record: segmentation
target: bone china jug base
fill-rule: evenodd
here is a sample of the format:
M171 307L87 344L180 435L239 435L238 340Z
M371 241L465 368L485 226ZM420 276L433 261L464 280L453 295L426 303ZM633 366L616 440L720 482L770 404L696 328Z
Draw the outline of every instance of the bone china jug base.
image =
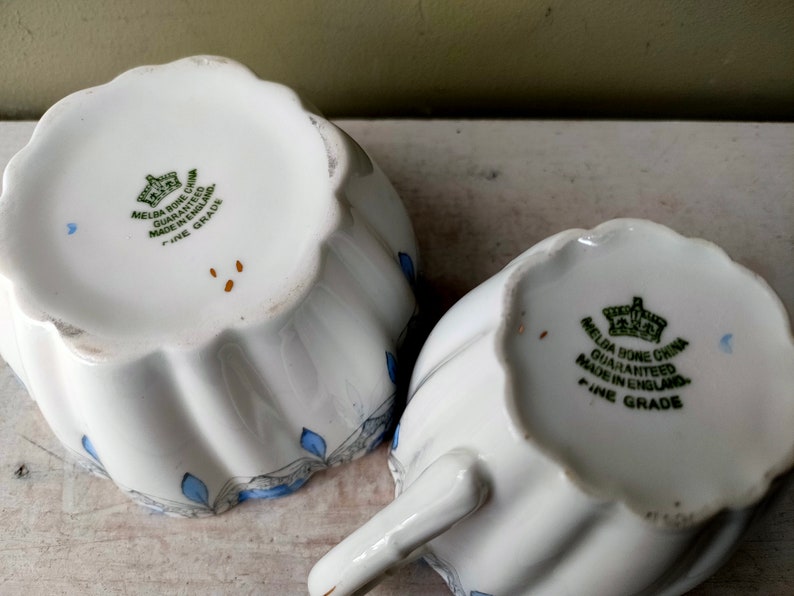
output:
M769 482L791 465L794 412L791 334L781 306L768 287L750 272L730 262L723 251L650 226L619 227L613 223L566 244L541 264L519 268L502 336L506 366L513 373L514 409L528 435L595 496L619 500L646 520L664 526L689 526L725 508L737 509L755 502L766 492Z
M420 353L409 388L409 401L394 437L389 463L396 485L396 500L319 561L309 578L313 596L319 596L338 585L346 595L352 583L377 581L400 551L404 560L421 553L457 596L681 594L704 580L725 560L777 480L794 465L794 344L786 312L768 285L711 244L682 237L668 228L643 220L613 220L590 230L567 230L535 246L460 300L437 324ZM487 495L475 511L462 506L459 518L429 521L412 535L407 529L434 504L417 496L417 486L426 495L442 494L452 502L471 503L471 494ZM452 454L462 454L454 482L435 470Z

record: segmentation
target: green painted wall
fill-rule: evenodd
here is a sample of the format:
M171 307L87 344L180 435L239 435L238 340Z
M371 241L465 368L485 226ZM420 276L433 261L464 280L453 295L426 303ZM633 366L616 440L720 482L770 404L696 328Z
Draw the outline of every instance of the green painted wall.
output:
M792 119L794 115L794 1L768 1L512 0L269 0L99 1L0 0L0 117L35 117L68 92L106 81L127 68L200 53L221 54L245 63L262 76L294 86L330 116L573 116Z

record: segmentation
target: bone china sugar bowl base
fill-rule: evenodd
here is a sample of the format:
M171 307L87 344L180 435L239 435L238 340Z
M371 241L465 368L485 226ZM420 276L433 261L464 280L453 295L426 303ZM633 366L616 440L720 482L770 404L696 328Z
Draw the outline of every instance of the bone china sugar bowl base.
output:
M290 494L316 470L352 459L376 445L389 425L393 406L396 345L415 309L412 287L417 246L403 205L381 171L357 144L282 85L261 81L239 64L220 58L196 57L161 66L137 68L102 86L79 92L59 102L42 118L28 146L13 159L5 173L0 211L0 353L28 388L55 434L86 465L108 476L138 501L168 513L191 516L216 513L246 499Z

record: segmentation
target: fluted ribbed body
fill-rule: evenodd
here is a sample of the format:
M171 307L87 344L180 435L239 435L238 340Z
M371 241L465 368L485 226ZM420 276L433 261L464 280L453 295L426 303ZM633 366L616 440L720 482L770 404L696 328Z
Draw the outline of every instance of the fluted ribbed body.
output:
M108 476L137 500L168 513L192 516L220 512L242 500L286 495L300 486L313 471L358 457L379 442L391 421L397 346L413 313L416 244L407 214L386 177L357 144L283 86L259 80L241 65L220 58L196 57L161 66L135 69L102 86L77 93L56 104L41 120L29 145L14 158L6 170L0 210L0 353L26 385L58 438L88 466Z

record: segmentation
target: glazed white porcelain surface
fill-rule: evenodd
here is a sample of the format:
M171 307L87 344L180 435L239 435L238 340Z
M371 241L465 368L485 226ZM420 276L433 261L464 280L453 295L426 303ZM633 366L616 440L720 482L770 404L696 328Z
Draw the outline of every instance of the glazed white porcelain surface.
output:
M133 69L105 85L75 93L52 107L39 123L30 142L6 167L0 204L0 353L26 386L60 441L89 467L107 475L138 501L168 513L191 516L217 513L245 499L290 494L316 470L352 459L376 445L392 419L397 346L415 309L412 287L417 255L413 231L403 205L382 172L355 142L284 86L259 80L243 66L219 57L195 57L163 65Z
M778 478L794 465L794 345L787 313L766 283L706 241L685 238L666 228L643 220L612 220L590 231L569 229L527 251L456 304L437 325L422 350L412 377L408 404L391 447L390 464L397 486L395 501L326 555L313 569L308 583L313 596L353 593L396 565L422 555L442 576L454 594L467 596L533 594L562 595L681 594L703 580L726 558ZM446 516L428 516L442 494Z

